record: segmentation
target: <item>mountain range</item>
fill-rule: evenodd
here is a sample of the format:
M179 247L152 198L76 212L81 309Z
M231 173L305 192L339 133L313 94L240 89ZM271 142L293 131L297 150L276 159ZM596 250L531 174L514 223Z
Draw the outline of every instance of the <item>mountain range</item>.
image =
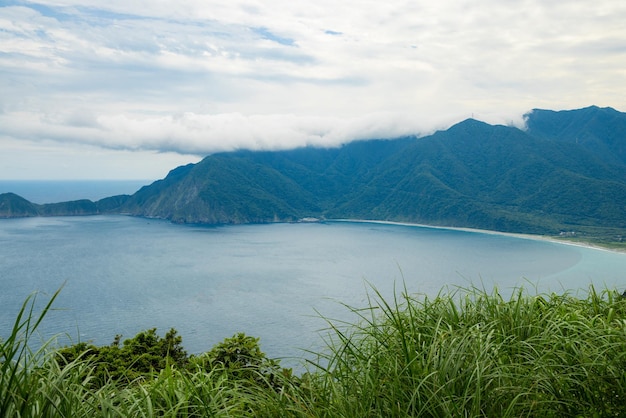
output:
M354 141L337 148L318 148L308 147L282 151L236 151L211 154L198 163L175 168L163 179L143 187L134 194L109 197L96 202L86 200L37 205L11 193L0 194L0 217L79 215L113 213L162 218L181 223L227 224L295 221L305 218L333 219L342 218L393 221L551 235L576 233L612 236L617 240L626 232L626 114L613 109L592 107L567 111L533 110L525 116L526 128L489 124L469 119L425 137L407 137L389 140Z

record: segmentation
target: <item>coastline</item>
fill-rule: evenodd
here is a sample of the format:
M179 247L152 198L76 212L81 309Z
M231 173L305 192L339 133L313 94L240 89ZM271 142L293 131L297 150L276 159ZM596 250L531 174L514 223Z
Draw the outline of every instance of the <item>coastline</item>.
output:
M441 226L406 222L374 220L350 219L327 219L327 221L340 222L369 223L395 225L424 228L450 230L484 234L491 235L499 235L512 237L522 239L526 239L540 241L545 241L560 244L574 246L591 249L617 253L626 253L626 249L610 248L588 242L574 242L565 240L561 240L552 236L531 234L506 232L474 228L462 227Z

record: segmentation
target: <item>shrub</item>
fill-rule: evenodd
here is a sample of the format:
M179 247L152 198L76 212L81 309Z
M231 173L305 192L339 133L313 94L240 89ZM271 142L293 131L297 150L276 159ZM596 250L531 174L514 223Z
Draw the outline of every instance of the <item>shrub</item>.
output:
M156 332L156 328L138 333L135 337L125 340L121 347L119 343L121 336L117 335L111 345L99 347L83 342L58 350L57 359L61 365L69 364L81 358L94 366L94 377L91 381L92 387L100 387L110 381L125 384L150 376L154 373L162 370L169 364L179 367L184 367L188 360L187 352L182 348L182 337L178 336L176 329L170 329L163 338L159 337Z

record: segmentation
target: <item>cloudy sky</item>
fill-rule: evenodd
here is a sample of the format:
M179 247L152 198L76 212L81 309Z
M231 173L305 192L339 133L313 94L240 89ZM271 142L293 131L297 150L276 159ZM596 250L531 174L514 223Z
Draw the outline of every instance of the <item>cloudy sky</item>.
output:
M158 179L171 169L214 152L235 149L281 149L304 145L333 146L357 139L394 137L410 134L427 134L472 116L485 122L522 125L522 115L534 108L561 110L595 105L626 109L626 2L613 0L473 0L392 0L384 1L357 0L44 0L38 1L0 0L0 179Z

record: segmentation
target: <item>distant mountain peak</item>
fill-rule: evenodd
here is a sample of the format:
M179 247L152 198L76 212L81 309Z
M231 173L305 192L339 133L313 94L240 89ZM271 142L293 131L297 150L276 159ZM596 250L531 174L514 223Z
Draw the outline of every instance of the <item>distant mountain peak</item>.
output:
M596 112L621 113L612 107L600 107L596 105L592 105L587 107L575 109L561 110L553 110L549 109L535 108L528 112L523 116L526 118L534 116L532 115L541 114L574 115L579 116Z
M442 134L446 137L455 137L473 139L478 139L488 132L492 132L506 127L502 125L492 125L482 121L472 118L468 118L452 126L448 129L444 131L440 131L439 134Z
M526 125L528 134L542 138L577 144L592 152L605 161L616 164L626 164L626 114L609 107L602 108L595 105L580 109L556 111L536 109L526 115Z
M454 131L460 129L465 129L469 128L476 129L481 129L494 126L474 118L468 118L451 126L447 131Z
M457 125L469 124L470 125L478 125L482 126L489 125L489 124L483 121L473 118L468 118L456 124Z

